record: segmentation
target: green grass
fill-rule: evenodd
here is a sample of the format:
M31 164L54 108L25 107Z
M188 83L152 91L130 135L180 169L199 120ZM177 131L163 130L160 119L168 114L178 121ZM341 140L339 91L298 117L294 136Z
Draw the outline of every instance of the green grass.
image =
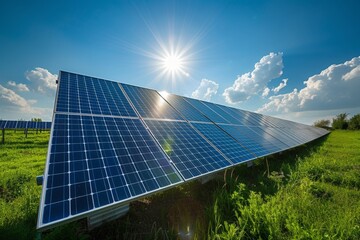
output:
M229 188L219 189L215 195L215 202L208 212L210 220L207 237L211 239L360 239L360 132L342 131L336 131L331 133L325 142L317 142L310 150L310 155L303 149L296 149L277 159L277 155L270 160L270 177L257 175L260 186L253 185L245 178L231 183ZM292 164L291 158L286 161L287 157L296 159L296 163ZM261 163L257 168L265 170Z
M44 165L46 157L48 143L49 133L45 132L39 133L29 132L27 139L22 131L5 130L5 144L0 144L0 164L1 168L0 175L0 239L28 239L37 234L35 230L41 187L36 185L36 176L43 174Z
M205 184L194 181L131 203L129 212L126 216L103 225L91 231L87 230L86 221L82 220L61 226L42 234L43 239L174 239L187 235L197 239L355 239L360 239L360 131L334 131L327 137L289 151L263 159L256 160L254 167L248 168L244 165L228 170L217 178ZM49 134L45 132L37 134L31 132L26 139L23 133L7 130L5 144L0 146L0 239L33 239L38 236L35 230L41 187L36 185L35 178L43 173L45 163Z

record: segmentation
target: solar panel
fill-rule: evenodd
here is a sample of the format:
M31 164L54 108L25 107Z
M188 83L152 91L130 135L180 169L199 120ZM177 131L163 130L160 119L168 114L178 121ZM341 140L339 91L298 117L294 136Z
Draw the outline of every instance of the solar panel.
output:
M6 124L6 121L4 120L0 120L0 128L5 128Z
M17 129L26 129L27 127L28 122L26 121L18 121L17 125L16 126Z
M209 119L202 114L195 108L189 103L185 101L183 97L171 94L163 94L162 96L178 111L189 121L212 122Z
M252 139L264 146L265 148L270 150L270 152L275 152L279 151L276 149L285 150L289 148L290 147L279 139L277 138L276 138L268 133L264 130L264 127L256 126L249 126L248 129L249 129L253 132L246 133L247 136ZM270 146L266 146L269 144L270 142Z
M118 83L96 78L70 73L61 71L60 75L59 88L57 99L56 110L58 112L65 112L80 113L95 114L117 116L136 116L134 110L132 109L118 85Z
M211 142L228 158L234 163L239 163L250 160L257 157L253 151L258 149L250 148L246 148L249 146L243 146L237 141L232 137L220 128L214 124L210 123L192 123L193 126L198 130Z
M72 218L94 209L127 201L153 191L168 187L183 181L168 161L165 155L145 128L139 119L73 115L55 114L54 127L51 140L48 164L44 186L39 223L39 227L61 220Z
M252 131L247 127L243 126L227 125L223 124L219 124L219 126L234 138L243 146L250 151L254 153L256 157L260 157L274 153L280 151L280 149L265 139L261 139L261 138L257 136L257 134Z
M260 128L268 134L279 140L288 146L288 148L291 148L299 145L302 144L292 138L290 138L286 133L286 136L283 132L279 131L279 128L275 128L263 126L257 126Z
M51 129L51 127L52 123L50 122L45 122L45 129Z
M209 108L224 119L226 120L226 122L234 124L243 124L243 123L242 119L236 118L234 117L218 105L213 103L206 102L202 102L202 104L206 105ZM223 121L217 122L219 121L215 119L217 118L213 118L214 122L219 123L224 123L224 121ZM224 108L226 108L225 106Z
M5 128L10 129L16 129L16 128L18 121L16 121L8 120L6 123Z
M157 91L153 90L67 72L60 71L59 81L54 109L53 124L51 132L38 220L38 229L45 229L60 223L73 220L116 207L152 193L174 186L183 182L222 170L242 162L288 149L304 143L327 133L322 130L237 109L170 94L160 95ZM51 128L51 122L28 122L27 127L36 129ZM4 127L16 124L8 120Z
M0 128L15 129L40 129L49 130L51 127L51 122L41 122L29 121L25 121L19 120L21 121L9 120L0 120Z
M199 111L208 118L212 121L216 123L230 123L230 122L226 120L221 116L208 107L199 100L183 97L188 102Z
M164 119L172 119L183 120L179 113L172 107L161 97L159 93L154 90L123 84L121 84L127 94L137 110L141 117L145 118Z
M193 129L189 123L181 121L169 121L145 120L146 123L155 137L161 145L163 149L175 165L177 169L186 180L214 172L225 168L232 164L217 151L202 137L198 133L195 129Z
M29 129L37 129L38 122L33 121L29 121L31 122L28 122L27 127Z

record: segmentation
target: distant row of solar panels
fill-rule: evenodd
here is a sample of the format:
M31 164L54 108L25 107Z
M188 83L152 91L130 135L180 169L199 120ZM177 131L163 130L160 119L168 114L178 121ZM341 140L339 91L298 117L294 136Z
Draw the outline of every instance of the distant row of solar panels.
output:
M327 134L326 130L220 105L170 94L161 94L157 91L116 82L60 71L53 121L54 126L51 133L38 220L38 229L45 229L67 221L73 220L96 213L100 211L126 203L138 198L182 183L209 174L258 158L286 150L308 142Z
M0 129L25 129L44 130L50 130L51 128L51 122L44 122L28 121L24 121L18 120L20 121L10 120L0 120Z

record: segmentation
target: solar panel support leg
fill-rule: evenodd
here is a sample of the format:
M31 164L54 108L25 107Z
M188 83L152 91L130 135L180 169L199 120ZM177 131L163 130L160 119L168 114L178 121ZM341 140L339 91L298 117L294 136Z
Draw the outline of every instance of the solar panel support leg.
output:
M27 138L28 133L28 129L26 127L25 132L25 138Z
M91 230L97 227L102 225L103 223L111 221L121 217L125 215L129 210L129 204L125 204L114 208L107 209L91 215L87 218L88 225L88 229Z
M216 174L210 174L206 175L200 178L199 181L202 183L200 184L204 184L212 180L216 177Z
M6 129L2 128L2 144L4 144L5 140L5 130Z
M252 167L253 165L253 161L248 161L247 163L246 161L247 167Z

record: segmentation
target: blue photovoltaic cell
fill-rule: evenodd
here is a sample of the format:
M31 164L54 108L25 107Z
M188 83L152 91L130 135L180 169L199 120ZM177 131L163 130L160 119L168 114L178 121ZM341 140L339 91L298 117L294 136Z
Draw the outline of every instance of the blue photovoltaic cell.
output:
M233 124L242 125L253 125L253 122L249 120L243 112L244 111L238 111L238 109L233 108L220 105L216 104L216 107L221 109L224 112L231 115L233 119L236 119Z
M37 129L41 130L46 128L45 127L46 122L38 122Z
M244 126L237 126L231 125L219 124L220 127L233 137L243 146L247 149L252 152L258 157L271 154L271 153L278 152L280 149L275 146L266 140L264 139L257 138L256 134L246 127Z
M30 129L36 129L37 127L38 122L31 121L29 122L28 123L27 128Z
M204 104L199 100L188 98L183 97L188 102L199 111L212 121L216 123L230 123L230 122L226 120L211 109Z
M189 121L212 122L189 103L185 101L183 97L171 94L164 94L163 97L177 110Z
M47 130L49 130L51 127L51 122L39 122L38 125L38 129Z
M260 128L256 126L251 127L243 126L237 126L236 128L238 129L240 133L244 135L247 138L251 139L262 146L269 151L265 154L267 155L281 151L287 148L287 146L283 143L277 139L268 134Z
M51 127L51 122L42 122L26 121L22 121L4 120L0 120L0 128L15 129L50 129Z
M136 116L136 115L121 90L118 83L86 76L65 72L61 71L60 76L58 95L56 109L57 112L82 113L106 115L119 116Z
M302 139L302 137L296 135L296 133L292 130L294 129L288 128L273 128L277 131L287 137L291 139L292 139L299 144L302 144L306 142L306 141Z
M16 129L16 124L17 126L18 121L16 121L8 120L6 123L5 128L10 129Z
M216 104L207 102L201 102L216 113L223 118L228 122L234 124L243 124L243 123L242 119L236 118ZM216 123L220 123L222 122L218 122Z
M285 144L290 148L294 147L299 145L300 143L292 138L291 138L285 134L283 132L279 131L279 128L275 128L263 126L257 126L275 138L279 140Z
M169 121L145 120L146 123L155 137L161 145L163 149L167 154L175 165L177 169L185 179L189 179L213 172L222 169L231 165L228 161L191 127L189 123L185 122Z
M234 163L238 163L246 161L252 159L256 158L256 155L249 150L251 149L246 149L240 145L240 143L213 123L206 124L202 123L191 123L197 129L211 142L228 158Z
M162 150L156 143L139 119L68 115L56 114L51 144L46 181L41 225L53 222L57 220L76 216L82 213L104 206L116 203L181 182L180 177L170 164Z
M46 122L45 127L45 129L51 129L51 126L52 122Z
M183 120L179 113L172 107L161 97L159 93L154 90L133 86L131 85L121 84L133 104L139 113L141 117L145 118L166 119L170 119Z
M280 140L274 137L265 131L262 127L258 126L248 126L250 127L242 126L245 128L249 128L247 129L251 130L247 135L248 136L266 147L271 152L276 152L279 150L283 151L289 148L290 147ZM247 133L248 130L243 132Z
M255 116L251 114L251 112L238 109L233 108L229 108L229 110L233 113L235 117L238 116L238 118L242 119L242 120L244 124L242 125L249 126L261 126L260 120L259 119L254 117Z
M18 121L18 123L16 127L18 129L23 129L27 128L28 122L26 121Z

